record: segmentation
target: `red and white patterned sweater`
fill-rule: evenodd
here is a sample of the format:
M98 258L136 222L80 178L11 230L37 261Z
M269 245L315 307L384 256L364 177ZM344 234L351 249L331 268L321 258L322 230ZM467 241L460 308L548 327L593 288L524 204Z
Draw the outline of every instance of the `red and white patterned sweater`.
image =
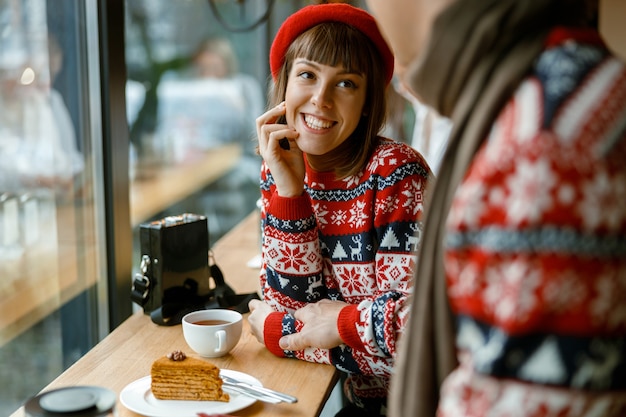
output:
M458 320L457 346L460 365L444 382L438 416L523 417L626 416L626 65L610 55L595 32L560 29L554 31L530 74L504 109L473 162L455 196L447 224L446 261L449 300Z
M338 181L333 172L316 172L306 165L305 194L295 198L283 198L276 193L272 177L265 164L262 168L261 178L263 243L263 265L261 273L261 286L264 298L277 312L270 315L265 323L265 343L269 350L279 356L287 356L318 363L333 364L339 369L353 375L350 379L352 392L356 397L386 397L398 336L403 330L407 317L406 299L410 292L416 257L415 252L423 207L424 190L431 174L427 164L417 151L404 144L382 138L362 173ZM277 344L281 336L298 331L300 325L291 314L297 309L323 299L342 300L352 305L343 309L339 318L338 327L345 344L335 349L308 349L296 352L284 351Z

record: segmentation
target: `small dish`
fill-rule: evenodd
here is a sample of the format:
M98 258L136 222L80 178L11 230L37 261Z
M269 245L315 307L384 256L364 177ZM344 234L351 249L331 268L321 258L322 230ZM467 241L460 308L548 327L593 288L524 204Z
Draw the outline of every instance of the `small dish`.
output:
M108 416L112 415L116 401L116 394L112 391L103 387L91 386L71 386L48 391L42 393L32 398L25 403L25 411L27 416L38 417L56 416L70 412L73 416L82 417Z

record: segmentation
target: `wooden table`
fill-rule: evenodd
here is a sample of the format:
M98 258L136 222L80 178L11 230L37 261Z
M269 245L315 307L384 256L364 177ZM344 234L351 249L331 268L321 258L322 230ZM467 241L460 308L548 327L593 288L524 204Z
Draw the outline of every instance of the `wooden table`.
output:
M43 390L76 385L95 385L108 388L119 394L126 385L149 374L152 361L178 348L193 357L193 353L184 340L181 326L161 327L153 324L148 316L139 311L129 318L71 367ZM221 368L244 372L258 378L263 385L299 397L296 404L273 404L258 402L242 410L232 413L237 416L265 416L269 417L286 416L293 417L318 416L336 383L338 376L335 367L276 357L272 354L251 334L247 320L245 321L241 340L231 353L221 358L210 359ZM246 262L259 252L259 222L257 213L252 213L217 243L213 249L215 260L222 270L226 280L238 293L258 290L258 270L247 267ZM118 400L117 417L133 417L138 415L125 408ZM12 417L25 416L21 408Z

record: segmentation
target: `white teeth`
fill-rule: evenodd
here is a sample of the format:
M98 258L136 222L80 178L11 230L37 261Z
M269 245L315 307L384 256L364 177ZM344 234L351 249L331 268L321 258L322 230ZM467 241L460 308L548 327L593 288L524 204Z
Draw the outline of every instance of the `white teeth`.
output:
M304 118L306 123L308 127L315 129L321 130L322 129L326 129L330 128L333 124L332 122L326 121L321 120L313 116L309 115L305 115Z

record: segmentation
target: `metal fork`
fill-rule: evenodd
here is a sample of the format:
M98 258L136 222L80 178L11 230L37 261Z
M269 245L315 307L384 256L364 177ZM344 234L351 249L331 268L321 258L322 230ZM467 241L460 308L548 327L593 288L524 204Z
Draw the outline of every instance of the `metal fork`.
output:
M241 391L246 391L243 393L253 393L257 395L264 395L280 402L294 403L298 401L296 397L283 393L267 388L254 385L222 374L220 374L225 386ZM262 398L254 397L260 399Z

